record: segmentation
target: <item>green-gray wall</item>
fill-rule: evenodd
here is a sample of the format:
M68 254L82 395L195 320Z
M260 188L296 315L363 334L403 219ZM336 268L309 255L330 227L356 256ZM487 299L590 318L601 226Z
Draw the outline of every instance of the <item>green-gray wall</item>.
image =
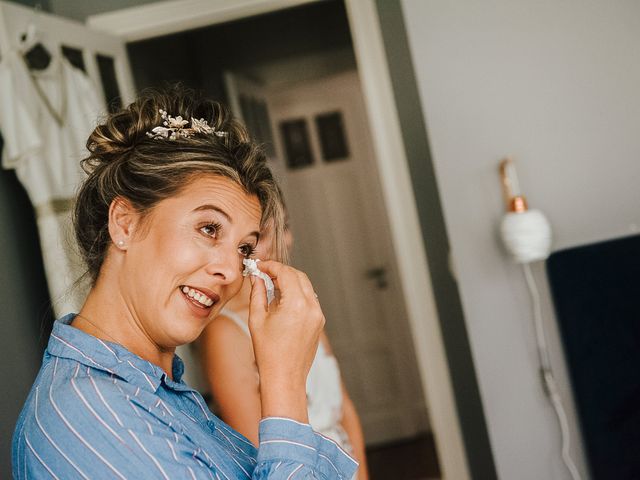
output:
M637 233L640 223L640 196L637 189L640 176L640 60L640 3L632 0L605 2L593 0L541 0L534 2L519 0L428 0L401 0L408 38L437 181L482 401L499 479L570 479L561 461L559 426L540 385L530 300L521 269L507 258L496 231L504 209L497 169L500 158L514 154L522 187L532 207L544 211L553 226L554 250ZM572 455L588 478L557 326L551 308L542 264L533 265L545 304L545 322L553 365L564 397L572 433Z
M441 201L432 161L423 112L418 101L419 95L408 44L401 7L399 0L376 0L397 108L422 231L441 329L453 385L454 393L470 470L473 478L485 480L496 478L495 470L471 354L457 285L451 273L449 261L449 241L442 212Z

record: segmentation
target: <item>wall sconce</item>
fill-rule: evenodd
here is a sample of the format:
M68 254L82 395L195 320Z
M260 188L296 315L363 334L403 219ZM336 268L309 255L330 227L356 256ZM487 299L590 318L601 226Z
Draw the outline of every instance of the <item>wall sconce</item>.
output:
M507 212L501 221L500 230L503 241L507 249L517 263L528 263L545 259L549 256L551 248L551 227L546 217L541 211L528 208L526 198L521 192L513 160L508 157L500 162L500 173Z

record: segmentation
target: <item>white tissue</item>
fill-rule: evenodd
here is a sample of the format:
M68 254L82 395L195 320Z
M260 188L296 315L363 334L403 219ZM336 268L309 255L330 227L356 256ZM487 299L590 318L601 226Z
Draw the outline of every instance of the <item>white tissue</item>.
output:
M242 273L245 277L249 275L253 275L258 277L264 280L266 289L267 299L269 305L275 297L275 291L273 282L271 278L265 273L259 270L257 264L261 260L257 259L248 259L243 259L243 264L245 268Z

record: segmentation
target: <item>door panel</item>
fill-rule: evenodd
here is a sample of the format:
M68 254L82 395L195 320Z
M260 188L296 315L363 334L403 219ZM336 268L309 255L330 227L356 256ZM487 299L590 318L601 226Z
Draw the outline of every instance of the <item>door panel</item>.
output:
M319 296L327 320L326 330L341 368L343 378L358 410L368 444L398 440L428 429L427 414L404 308L399 291L387 222L378 185L378 180L356 71L277 90L269 90L246 79L232 83L229 91L237 100L241 95L265 98L270 108L277 155L272 160L278 175L283 181L294 239L292 263L309 275Z

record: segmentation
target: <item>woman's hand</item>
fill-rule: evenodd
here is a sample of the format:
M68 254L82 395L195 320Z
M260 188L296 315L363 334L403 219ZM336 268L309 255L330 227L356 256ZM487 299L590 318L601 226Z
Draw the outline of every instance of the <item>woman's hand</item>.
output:
M267 303L264 282L256 277L250 277L252 284L249 324L260 381L260 391L263 417L277 416L291 418L308 424L306 393L306 378L316 353L318 342L325 320L311 283L304 273L276 261L264 261L259 264L259 269L271 277L279 294L269 307Z

